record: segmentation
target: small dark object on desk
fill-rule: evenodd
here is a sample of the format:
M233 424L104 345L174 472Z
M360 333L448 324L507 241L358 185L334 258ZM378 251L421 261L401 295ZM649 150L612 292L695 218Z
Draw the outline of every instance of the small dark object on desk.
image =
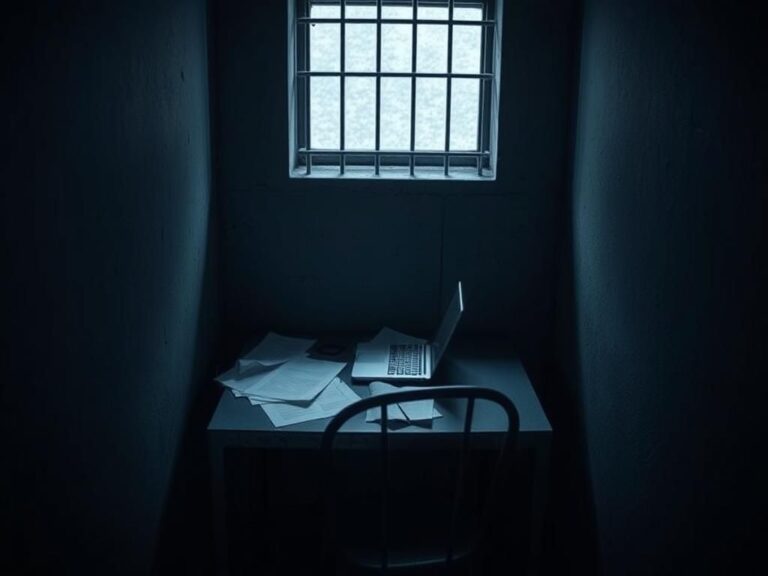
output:
M325 356L336 356L340 354L346 350L347 346L339 344L329 343L320 343L310 351L318 355Z

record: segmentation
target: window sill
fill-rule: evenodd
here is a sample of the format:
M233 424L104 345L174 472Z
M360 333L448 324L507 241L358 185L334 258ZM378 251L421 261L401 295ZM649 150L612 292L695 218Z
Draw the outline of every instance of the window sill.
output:
M468 181L491 182L496 180L496 176L492 171L484 169L480 176L475 168L452 168L447 176L442 167L418 167L412 176L408 167L381 167L379 175L375 174L372 167L346 167L343 175L337 166L312 166L312 172L308 174L305 167L299 167L291 170L289 176L298 179L332 179L355 180L411 180Z

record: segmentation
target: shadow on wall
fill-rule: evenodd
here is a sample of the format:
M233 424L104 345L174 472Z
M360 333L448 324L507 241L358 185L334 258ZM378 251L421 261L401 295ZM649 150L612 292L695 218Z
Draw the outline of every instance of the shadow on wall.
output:
M429 334L435 327L457 279L465 283L468 303L463 328L466 332L510 335L536 352L553 316L557 200L565 188L572 32L576 24L573 0L515 2L504 19L498 180L494 182L288 179L287 100L286 4L239 1L214 4L215 31L219 41L215 85L218 102L222 254L223 333L246 337L256 328L303 332L330 330L376 330L384 323L409 332ZM270 79L254 74L253 70L275 70Z
M584 478L593 493L599 565L605 574L690 572L725 573L756 560L768 539L764 524L768 479L758 462L765 396L765 247L766 183L763 124L766 95L761 19L752 6L723 7L721 3L615 2L586 1L584 9L577 124L571 209L572 239L563 254L567 263L559 329L563 394L583 418Z
M189 413L210 370L216 309L212 286L210 210L211 185L206 37L206 2L162 1L79 5L39 2L7 12L3 21L3 96L12 145L4 162L0 212L4 277L0 417L0 529L0 573L52 572L131 574L150 573L176 462L180 474L189 470L181 455L184 430L197 415Z

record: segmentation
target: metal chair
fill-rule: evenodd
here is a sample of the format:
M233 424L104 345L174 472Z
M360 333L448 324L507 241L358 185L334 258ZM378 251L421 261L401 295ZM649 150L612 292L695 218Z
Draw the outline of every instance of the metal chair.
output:
M491 514L496 506L500 479L507 471L516 446L519 424L519 416L514 404L503 394L492 389L469 386L443 386L389 393L365 398L345 408L330 421L323 434L321 449L326 468L326 538L325 561L331 564L336 571L388 574L438 574L471 573L480 556ZM398 550L396 555L390 548L390 507L392 503L390 480L393 441L400 440L403 436L389 430L388 405L424 399L444 400L451 399L466 399L463 430L452 435L453 446L458 447L458 466L456 470L452 502L444 502L451 507L450 522L444 548L425 555L416 541L411 551ZM378 543L371 542L367 554L349 548L338 538L339 534L334 455L338 456L339 450L334 447L340 429L351 419L370 408L380 408L381 412L378 448L379 470L380 520ZM506 412L508 427L501 435L500 447L489 480L484 504L476 512L479 520L464 538L458 538L459 512L464 495L469 446L476 399L496 403ZM426 432L419 437L426 443L438 440L437 433ZM452 438L450 433L440 432L440 439Z

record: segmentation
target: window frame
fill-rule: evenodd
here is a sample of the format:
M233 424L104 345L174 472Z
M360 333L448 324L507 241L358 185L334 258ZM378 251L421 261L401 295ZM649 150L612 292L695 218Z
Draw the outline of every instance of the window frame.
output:
M502 0L288 0L289 176L295 178L318 177L452 179L495 180L497 154L501 43ZM349 150L344 148L345 130L345 80L349 77L370 77L376 79L376 104L375 148L371 150ZM406 150L381 150L380 142L381 80L384 76L411 78L410 129L410 148ZM310 81L311 77L337 77L340 83L340 149L312 149L310 138ZM417 78L446 78L445 145L443 150L420 150L415 147L416 99ZM479 79L478 146L475 151L450 151L452 82L454 78ZM368 72L345 71L345 24L376 24L376 70ZM382 24L407 24L412 26L411 72L381 72L381 32ZM416 72L417 25L442 25L447 27L447 68L445 73ZM309 71L309 27L316 23L339 24L340 42L339 71ZM452 73L453 31L455 26L476 26L481 28L481 62L479 74ZM339 5L340 18L311 18L308 13L312 4ZM382 4L412 7L412 17L408 19L382 19ZM418 6L448 7L448 18L444 20L418 19ZM377 18L346 18L346 5L376 6ZM454 20L453 15L455 6L482 7L482 20Z

